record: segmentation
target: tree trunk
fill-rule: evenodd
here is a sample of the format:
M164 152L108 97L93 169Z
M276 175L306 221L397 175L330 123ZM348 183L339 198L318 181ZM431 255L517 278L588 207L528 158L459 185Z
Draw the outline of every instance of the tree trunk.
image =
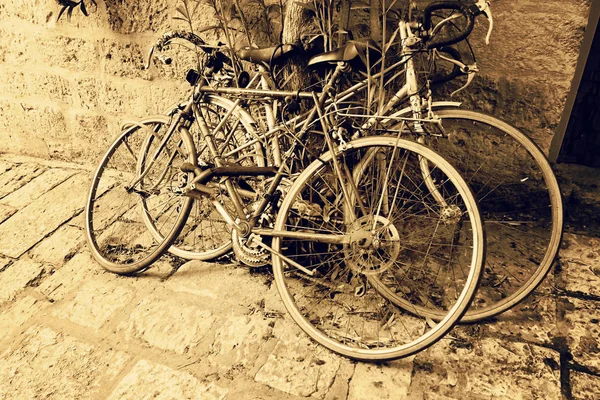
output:
M309 16L307 10L292 0L287 1L282 38L283 44L292 44L302 47L301 37L308 32L308 24ZM307 84L309 80L309 76L306 72L307 59L305 57L297 56L289 60L288 64L289 74L293 75L284 89L299 90Z

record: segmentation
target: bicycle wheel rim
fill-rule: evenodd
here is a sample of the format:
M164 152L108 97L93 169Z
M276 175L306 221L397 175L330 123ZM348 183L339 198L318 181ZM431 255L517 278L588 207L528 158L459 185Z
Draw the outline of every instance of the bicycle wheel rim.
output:
M290 264L274 254L273 265L275 280L280 294L291 316L308 335L321 344L333 351L353 359L373 361L394 359L408 356L424 349L434 343L446 334L464 313L474 295L481 272L484 239L483 228L474 199L465 183L451 166L433 152L417 143L394 138L372 137L350 142L343 153L363 150L370 146L381 146L385 151L396 148L434 160L435 165L452 177L452 183L456 183L461 198L466 200L464 217L472 227L469 245L472 249L469 258L469 273L459 293L454 293L456 300L448 307L446 316L437 324L420 317L417 313L408 313L396 307L372 287L365 289L365 303L381 302L382 306L376 305L373 312L363 311L365 315L375 315L383 309L390 310L392 316L382 326L392 332L389 321L394 320L394 324L405 330L402 335L408 334L407 340L393 335L388 348L382 339L387 333L370 341L362 349L363 343L357 345L342 337L332 328L335 322L327 326L327 313L319 315L319 311L311 315L310 299L311 293L300 293L302 285L309 286L306 282L307 278L299 278L295 282L288 276L299 273L295 268L290 268ZM275 226L276 231L290 229L287 225L295 203L303 201L303 189L315 184L311 179L328 165L332 159L331 153L326 153L308 167L298 178L284 199ZM273 247L276 252L283 253L289 252L290 241L279 237L273 237ZM341 286L329 284L329 292L317 301L326 301L327 296L333 296L331 301L325 306L332 310L335 296L347 296L348 293L337 294L336 290L340 290ZM347 259L355 257L353 252L348 253L347 249L333 250ZM325 261L332 253L315 246L314 253L323 254ZM332 322L342 317L339 306L334 313ZM298 261L309 252L296 252L299 256L288 255ZM332 281L337 280L329 270L322 275ZM348 265L353 265L353 274L359 275L356 270L354 262L348 261ZM320 290L326 286L326 282L318 282ZM372 268L369 272L371 276L379 272ZM414 328L419 323L418 333L409 330ZM314 264L315 269L321 268L323 264ZM357 337L369 338L364 332ZM301 227L298 232L306 231L306 227ZM344 221L349 227L353 221ZM345 301L349 301L347 297L341 297ZM336 218L334 213L329 220ZM396 225L395 221L388 225Z
M143 180L138 179L140 154L144 154L152 143L152 127L163 126L167 121L163 117L145 119L145 124L131 125L113 142L104 156L94 174L86 205L86 237L95 259L107 270L121 274L132 274L148 268L166 249L179 232L185 222L191 206L191 198L180 196L172 201L166 213L157 212L156 224L160 226L165 234L160 240L156 240L147 228L148 208L158 207L169 194L163 186L149 191L153 174L159 171L160 165L158 161ZM183 144L188 153L181 156L182 161L195 162L195 157L188 138Z

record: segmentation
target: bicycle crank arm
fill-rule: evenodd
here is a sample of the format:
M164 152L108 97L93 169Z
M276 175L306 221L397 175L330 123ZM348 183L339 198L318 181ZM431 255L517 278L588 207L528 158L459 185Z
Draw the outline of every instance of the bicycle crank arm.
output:
M254 243L275 255L280 258L285 262L311 276L314 276L314 272L308 269L296 262L292 260L286 256L275 250L261 241L260 236L252 235L251 239L253 243Z

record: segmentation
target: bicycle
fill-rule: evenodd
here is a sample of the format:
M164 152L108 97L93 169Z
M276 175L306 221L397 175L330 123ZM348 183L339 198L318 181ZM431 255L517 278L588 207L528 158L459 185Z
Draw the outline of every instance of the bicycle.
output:
M431 91L419 82L419 71L415 65L417 56L422 54L449 64L453 70L445 77L449 80L462 72L468 75L467 87L478 70L476 64L464 64L450 46L468 37L474 24L474 16L483 13L490 19L487 41L494 26L489 5L486 1L468 2L443 1L431 3L424 11L422 22L401 21L399 29L402 41L401 58L368 79L350 80L347 87L337 92L326 113L342 120L341 125L357 132L375 134L403 129L407 138L414 138L439 152L455 166L473 187L486 224L488 254L484 274L476 300L462 321L470 322L492 317L514 307L540 284L552 266L561 240L563 217L560 191L551 167L542 151L522 132L503 121L483 113L459 108L460 103L432 101ZM233 109L243 131L254 137L275 129L274 101L267 100L263 117L256 118L238 105L213 96L221 117ZM387 87L404 67L405 83L395 92L388 94L378 118L372 116L373 110L356 100L358 94L372 91L369 85L384 78L381 87ZM245 60L270 64L294 49L287 47L245 51L238 55ZM329 58L360 51L351 44L335 51L315 56L311 64L327 63ZM267 261L243 246L238 246L237 256L245 258L248 264L259 265ZM443 26L455 22L463 27L458 34L436 39L436 34L443 31ZM386 295L401 304L401 295L392 290L393 276L387 284L381 286ZM206 254L197 248L183 253L172 247L173 252L191 258L203 258ZM227 95L235 94L236 89L204 87L203 91ZM259 87L274 90L272 81L261 70ZM443 316L432 307L418 310L434 320ZM231 235L222 235L229 241L221 249L228 251ZM396 107L408 101L410 106L395 111ZM295 92L286 96L296 101ZM263 140L265 150L271 146ZM422 96L424 86L427 92Z
M342 61L330 76L321 93L301 92L296 96L312 100L312 108L291 121L279 121L277 132L284 133L293 145L282 153L280 166L229 165L221 143L214 139L232 136L221 130L236 108L229 109L214 127L207 123L200 104L206 93L196 84L183 109L178 109L172 117L148 118L128 127L111 146L94 175L86 209L86 233L94 256L107 270L123 274L137 273L145 269L170 246L183 227L194 200L208 200L234 230L248 248L268 252L272 258L275 281L285 305L292 317L314 340L336 352L360 360L384 360L408 356L428 347L448 332L464 313L477 287L483 260L483 228L473 196L460 176L448 163L420 144L395 136L368 137L346 142L341 134L334 139L330 132L340 132L324 116L325 105L339 76L343 74L347 64ZM437 324L420 317L414 306L407 313L379 294L369 282L369 277L394 269L404 276L402 282L409 302L420 304L433 303L448 314ZM310 156L314 161L297 172L297 148L313 154L303 141L318 129L328 151ZM197 122L200 133L214 164L196 163L196 145L188 133L193 121ZM242 183L265 177L265 188L259 193ZM234 211L229 211L217 197L226 193ZM255 140L277 141L278 135L268 132ZM157 241L148 230L148 224L160 233L163 241ZM449 274L459 265L466 275L457 278ZM285 99L291 93L269 91L270 96ZM234 150L241 154L254 144L250 141ZM227 88L242 94L258 93L251 90ZM425 175L421 165L424 159L429 165ZM257 199L255 203L247 203L248 197Z

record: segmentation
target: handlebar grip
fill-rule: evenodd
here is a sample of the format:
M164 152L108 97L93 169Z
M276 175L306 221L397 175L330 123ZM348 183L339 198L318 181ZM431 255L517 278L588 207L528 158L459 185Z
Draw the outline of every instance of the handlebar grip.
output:
M427 31L431 29L431 17L434 12L440 10L456 10L463 14L467 20L467 24L463 31L457 36L446 39L436 41L427 44L427 48L439 48L457 43L467 38L473 30L475 18L480 12L475 3L462 1L443 0L431 3L424 9L423 16L423 28Z

